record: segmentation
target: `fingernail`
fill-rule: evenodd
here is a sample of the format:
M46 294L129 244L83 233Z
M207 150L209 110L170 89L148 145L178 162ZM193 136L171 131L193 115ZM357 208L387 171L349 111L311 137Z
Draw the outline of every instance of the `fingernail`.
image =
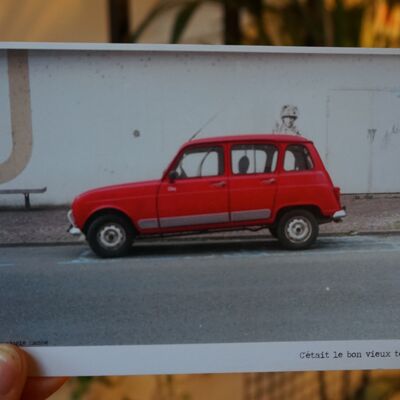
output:
M18 353L12 346L6 345L0 345L0 395L5 395L9 393L12 389L16 381L18 381L19 375L22 369L22 365L20 357Z

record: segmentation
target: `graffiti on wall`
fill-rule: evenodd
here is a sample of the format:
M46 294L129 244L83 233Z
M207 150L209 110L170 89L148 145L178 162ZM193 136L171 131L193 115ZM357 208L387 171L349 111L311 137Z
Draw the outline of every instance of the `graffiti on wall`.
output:
M12 149L8 158L2 163L0 163L0 184L8 182L12 180L20 174L26 167L31 157L32 151L32 118L31 101L29 77L28 54L27 50L10 50L7 52L8 66L9 96L11 116L11 123Z
M400 135L400 123L394 123L390 128L385 130L384 139L383 137L384 145L387 146L391 143L390 142L391 138L397 136L395 135Z
M299 114L298 107L294 105L287 104L282 106L280 116L280 121L276 123L273 132L277 133L300 135L300 132L296 124Z

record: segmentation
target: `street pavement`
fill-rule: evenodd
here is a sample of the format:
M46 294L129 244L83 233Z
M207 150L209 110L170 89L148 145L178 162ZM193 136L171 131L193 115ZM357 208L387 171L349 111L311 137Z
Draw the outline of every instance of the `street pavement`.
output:
M273 240L264 238L249 240L238 239L222 240L137 243L128 257L106 260L95 257L85 244L53 246L2 246L0 250L0 342L12 341L27 345L85 345L203 343L324 340L398 339L400 335L400 300L399 295L400 273L400 235L335 236L321 237L312 249L304 251L285 251Z
M343 195L341 203L347 206L348 216L339 224L329 223L320 227L321 235L314 249L301 252L283 251L266 230L219 233L171 239L152 243L137 241L129 257L115 260L103 260L93 256L86 243L68 235L67 207L35 207L33 198L33 210L0 208L0 341L13 341L21 344L44 345L189 343L304 340L397 339L400 326L398 289L399 285L400 234L400 194L383 194L371 196Z

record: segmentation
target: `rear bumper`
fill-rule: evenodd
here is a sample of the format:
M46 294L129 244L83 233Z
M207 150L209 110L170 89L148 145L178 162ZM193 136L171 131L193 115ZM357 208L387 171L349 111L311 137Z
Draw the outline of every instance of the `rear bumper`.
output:
M339 221L343 218L347 216L346 209L344 208L340 210L335 212L332 217L333 221L339 222L337 221Z

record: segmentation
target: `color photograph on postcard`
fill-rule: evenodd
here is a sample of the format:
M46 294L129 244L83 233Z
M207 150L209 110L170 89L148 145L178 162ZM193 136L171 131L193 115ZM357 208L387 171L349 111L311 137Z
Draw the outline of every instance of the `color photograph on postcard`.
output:
M0 341L30 347L174 345L336 341L399 340L398 260L400 255L400 181L398 156L400 148L400 54L397 50L282 48L255 47L128 45L3 45L0 51L0 287Z

